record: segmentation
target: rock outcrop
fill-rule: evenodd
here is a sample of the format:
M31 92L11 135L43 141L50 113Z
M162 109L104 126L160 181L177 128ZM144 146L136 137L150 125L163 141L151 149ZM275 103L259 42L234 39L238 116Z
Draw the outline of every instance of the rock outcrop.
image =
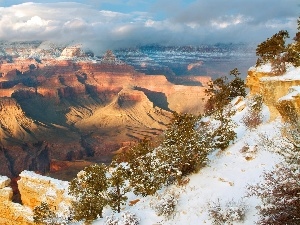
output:
M47 203L53 211L58 212L63 215L68 215L71 203L72 197L68 195L68 182L63 181L51 178L37 174L33 172L27 171L23 171L20 175L20 180L18 181L18 185L21 197L22 204L12 202L12 197L13 195L11 186L9 187L10 183L10 179L5 176L0 176L0 224L11 225L33 225L33 208L40 205L43 202Z
M278 104L280 104L284 101L289 101L295 108L298 113L300 113L299 94L297 86L300 86L300 68L295 68L291 69L285 74L281 76L275 76L268 70L264 71L259 68L251 68L248 73L246 84L250 90L250 94L262 94L264 103L269 107L270 113L270 120L274 120L276 117L280 116L280 112L277 109Z
M71 202L71 197L67 194L68 188L68 182L55 179L37 174L33 172L29 171L22 171L19 176L20 176L20 180L18 182L18 187L20 192L22 204L32 209L37 206L41 205L42 202L49 204L53 210L61 211L62 210L67 210L68 206L70 206Z
M13 192L11 187L9 187L10 183L10 179L8 177L0 175L0 224L7 225L33 225L32 212L28 207L12 202L12 200Z

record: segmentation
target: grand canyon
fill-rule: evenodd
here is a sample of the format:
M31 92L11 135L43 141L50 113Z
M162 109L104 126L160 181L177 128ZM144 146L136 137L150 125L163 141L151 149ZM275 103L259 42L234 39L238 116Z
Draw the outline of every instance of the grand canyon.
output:
M16 48L23 53L23 57L13 54L15 49L7 47L3 49L13 57L2 56L0 67L1 76L0 81L0 132L1 136L0 167L1 175L5 175L11 178L15 178L24 170L30 170L67 180L73 178L79 170L93 162L110 162L111 158L116 151L124 149L141 139L154 137L160 134L166 127L173 112L197 114L203 112L203 106L207 98L204 91L211 79L207 76L186 76L183 80L190 84L175 84L170 82L165 75L151 75L136 71L134 67L126 64L117 58L112 51L108 51L96 60L76 45L62 49L56 57L47 57L47 50L40 50L39 54L45 56L40 58L24 56L28 48Z

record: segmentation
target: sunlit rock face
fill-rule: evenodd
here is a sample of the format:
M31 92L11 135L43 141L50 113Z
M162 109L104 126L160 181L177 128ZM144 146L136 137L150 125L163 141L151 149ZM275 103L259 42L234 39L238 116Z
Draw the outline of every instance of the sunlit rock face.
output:
M11 225L29 225L34 224L32 218L32 211L28 208L17 203L13 203L12 200L13 192L11 187L10 186L10 180L8 177L0 175L0 224Z
M55 179L40 175L30 171L22 171L20 174L20 178L18 182L18 186L20 193L22 204L12 202L13 191L10 185L10 180L8 177L0 175L0 224L11 225L33 225L33 210L35 206L40 206L43 201L48 204L53 211L58 212L62 214L68 214L71 203L72 197L68 195L68 182Z
M24 171L20 173L20 179L18 182L18 187L20 192L22 204L31 208L32 210L35 206L39 206L43 201L50 205L53 209L58 210L62 207L67 207L71 201L71 197L67 195L68 186L68 182L55 179L40 175L30 171Z
M269 108L270 112L270 120L274 120L276 117L280 116L280 112L277 110L276 106L282 103L282 100L290 101L294 105L297 112L300 113L299 94L291 87L296 87L300 85L300 72L297 78L297 71L292 72L293 76L287 74L280 76L274 76L271 72L267 72L257 71L254 69L248 71L248 74L246 82L247 87L250 89L250 95L257 94L262 94L264 102ZM294 92L293 96L290 95L291 92ZM289 98L285 98L288 94Z

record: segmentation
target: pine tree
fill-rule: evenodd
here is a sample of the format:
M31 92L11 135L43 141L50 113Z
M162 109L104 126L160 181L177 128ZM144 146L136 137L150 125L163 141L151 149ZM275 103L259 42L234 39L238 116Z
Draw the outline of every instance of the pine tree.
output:
M201 140L199 133L196 129L196 122L199 120L196 116L188 114L182 114L174 113L170 124L167 129L164 133L164 140L161 147L160 151L158 151L157 155L160 161L165 163L169 171L170 175L176 178L180 179L181 177L196 171L206 164L207 156L208 152L206 147Z
M151 195L155 194L157 190L161 188L166 182L168 176L164 170L164 164L161 164L158 160L155 153L151 142L147 139L140 141L137 145L133 147L130 151L135 152L133 158L129 161L130 173L129 180L135 194L144 196Z
M233 115L233 111L229 109L226 110L220 111L216 111L213 116L213 117L219 124L213 133L213 142L214 148L218 148L222 150L226 149L232 141L236 138L236 134L234 130L236 124L232 121L231 116Z
M84 220L89 223L99 217L102 217L102 212L104 207L108 204L107 199L107 192L108 184L106 176L107 168L104 164L97 164L86 167L83 171L78 173L77 177L73 179L70 183L69 188L69 194L75 197L75 199L72 203L73 208L74 212L74 219L77 221Z
M125 195L130 189L126 183L126 181L128 177L128 173L125 167L121 164L112 163L112 172L110 172L110 176L108 180L109 186L108 193L108 197L109 201L108 203L113 210L118 212L119 214L121 210L121 205L125 205L127 198Z
M270 38L263 42L258 45L256 51L256 55L260 57L263 62L264 63L271 62L282 53L286 51L285 40L287 38L289 38L289 33L285 30L281 30Z
M246 96L245 85L244 81L240 78L240 74L237 68L234 69L229 72L229 75L234 77L231 81L226 77L221 77L214 80L208 85L208 89L205 90L206 94L206 95L210 97L207 102L205 108L206 113L211 114L216 111L218 110L222 110L229 104L232 99L238 96L242 96L244 97Z

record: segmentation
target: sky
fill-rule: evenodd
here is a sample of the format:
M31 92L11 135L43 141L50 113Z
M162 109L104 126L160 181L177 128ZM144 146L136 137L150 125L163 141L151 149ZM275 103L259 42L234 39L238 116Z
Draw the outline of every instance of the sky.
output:
M0 0L0 39L14 41L47 40L62 43L80 43L87 47L101 50L125 47L133 47L137 45L153 44L170 45L195 45L221 43L259 43L280 30L285 29L289 31L291 36L294 37L297 27L297 19L300 15L300 0L165 0L75 0L71 1L43 0L29 2L21 0Z

